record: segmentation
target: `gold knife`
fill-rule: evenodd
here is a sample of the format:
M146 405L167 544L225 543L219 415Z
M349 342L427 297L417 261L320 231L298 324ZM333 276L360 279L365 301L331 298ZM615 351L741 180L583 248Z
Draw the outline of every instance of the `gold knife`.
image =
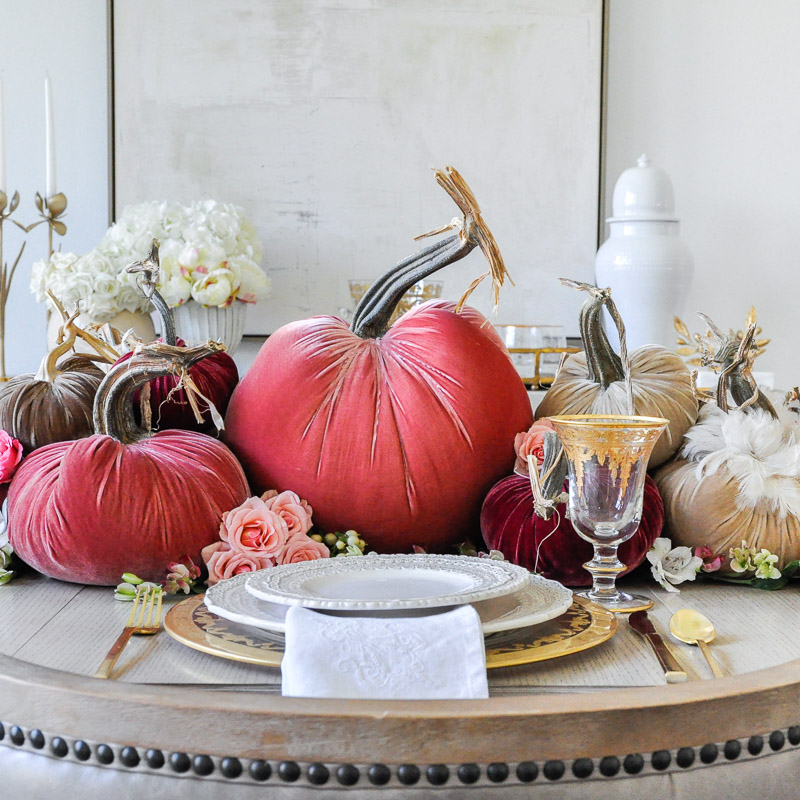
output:
M656 630L646 611L637 611L629 615L629 623L634 630L641 635L649 642L663 669L667 683L675 683L687 681L687 674L662 639Z

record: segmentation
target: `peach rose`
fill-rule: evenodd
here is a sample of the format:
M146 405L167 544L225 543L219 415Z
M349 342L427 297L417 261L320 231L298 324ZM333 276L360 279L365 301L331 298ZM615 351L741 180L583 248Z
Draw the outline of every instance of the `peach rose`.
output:
M278 564L289 564L303 561L307 561L330 557L330 552L327 546L320 542L315 541L303 533L292 536L287 542L283 552L278 556Z
M524 474L528 474L528 455L534 455L538 465L542 465L544 458L544 452L543 447L545 434L549 432L555 432L555 428L547 417L535 422L527 432L520 433L515 437L514 446L517 456L515 471Z
M240 506L223 514L220 529L220 538L229 544L233 550L261 557L275 557L280 553L289 537L288 525L280 515L270 510L259 497L250 497Z
M210 587L219 581L241 574L274 566L276 561L272 558L261 556L251 552L244 552L233 550L223 542L217 542L204 548L201 552L202 557L208 569L209 576L207 582Z
M287 526L290 536L307 533L312 526L312 508L306 501L301 499L297 494L291 491L286 491L279 493L275 490L270 490L263 494L261 498L269 509L283 518Z
M23 452L23 448L19 441L13 438L5 430L0 430L0 484L9 482L13 476L22 458Z

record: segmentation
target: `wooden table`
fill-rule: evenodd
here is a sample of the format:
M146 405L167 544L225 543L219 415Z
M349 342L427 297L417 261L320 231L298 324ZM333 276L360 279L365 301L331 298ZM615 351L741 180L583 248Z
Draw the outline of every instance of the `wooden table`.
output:
M716 765L736 766L740 774L732 785L743 798L748 770L760 780L761 792L779 772L776 764L800 762L793 750L800 742L800 639L795 619L800 602L796 588L767 593L711 583L686 585L680 594L670 594L650 584L638 587L656 600L651 616L666 638L670 614L689 605L711 617L719 632L713 651L731 677L714 681L698 649L673 642L672 647L689 672L690 682L666 686L655 656L622 617L617 635L597 648L556 660L490 672L490 700L429 702L305 700L279 697L279 670L237 664L184 648L165 634L132 639L114 671L114 680L103 682L90 677L123 626L131 606L113 600L113 590L79 586L26 576L0 589L0 720L3 732L0 750L0 781L15 750L40 763L136 775L134 797L149 779L192 778L190 796L202 798L205 784L217 791L222 780L243 793L272 787L276 797L293 796L321 785L343 789L355 779L354 798L405 791L410 786L453 792L504 787L505 797L558 796L602 797L612 781L618 794L627 776L653 781L646 793L654 798L713 764L717 783L731 771ZM115 797L128 797L118 786Z

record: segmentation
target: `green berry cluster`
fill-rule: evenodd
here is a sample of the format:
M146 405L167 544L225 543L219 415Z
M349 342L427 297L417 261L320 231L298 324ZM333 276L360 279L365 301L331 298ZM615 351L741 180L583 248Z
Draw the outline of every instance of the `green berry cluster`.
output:
M311 538L316 541L324 544L329 548L332 557L341 556L358 556L363 555L366 547L366 543L355 530L350 529L344 532L331 532L323 534L317 533L312 534Z

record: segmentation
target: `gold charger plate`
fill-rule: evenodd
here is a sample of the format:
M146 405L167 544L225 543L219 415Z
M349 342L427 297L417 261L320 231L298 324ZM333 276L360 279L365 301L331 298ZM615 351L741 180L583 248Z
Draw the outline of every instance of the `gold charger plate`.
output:
M487 668L510 667L560 657L599 645L613 636L617 627L617 620L613 613L581 598L576 598L572 606L562 615L554 619L528 628L496 633L486 637L486 654ZM284 635L237 624L221 618L210 612L203 603L204 596L196 595L180 602L167 613L163 625L168 634L184 645L208 654L236 661L264 666L279 667L284 649Z

